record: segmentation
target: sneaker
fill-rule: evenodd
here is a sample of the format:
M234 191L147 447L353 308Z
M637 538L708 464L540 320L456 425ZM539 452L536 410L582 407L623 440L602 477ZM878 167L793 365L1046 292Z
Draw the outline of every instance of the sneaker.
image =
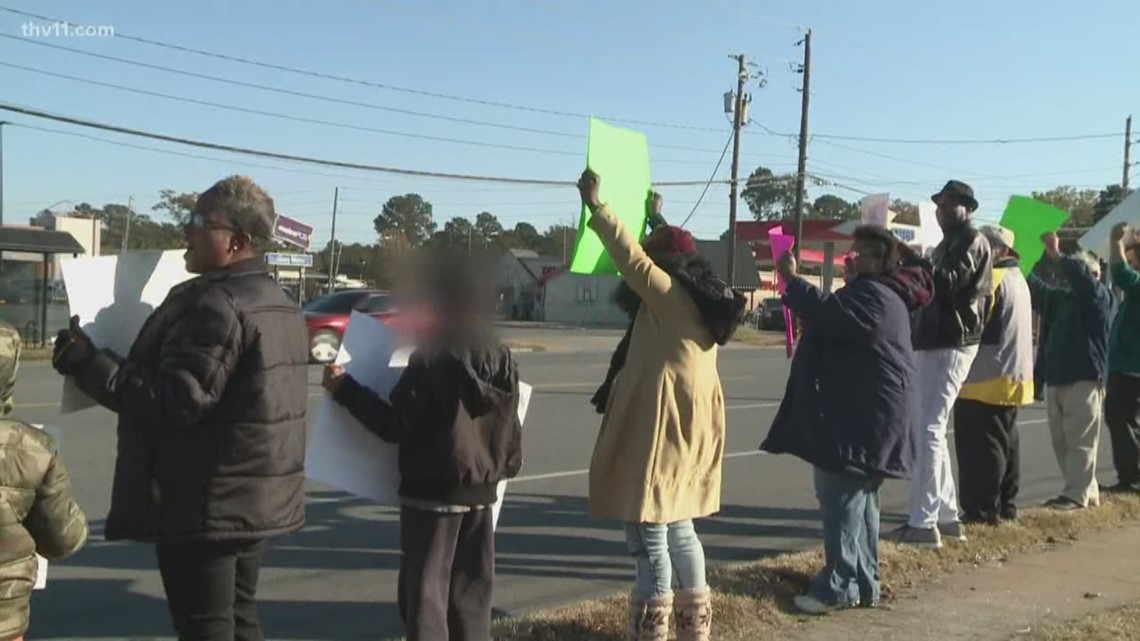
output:
M962 543L967 542L967 538L963 524L959 521L945 523L940 523L937 528L942 539Z
M854 604L844 605L829 605L817 599L810 594L796 595L793 599L794 606L803 613L811 615L825 615L835 611L854 607Z
M1067 497L1059 496L1045 502L1043 506L1047 508L1059 511L1074 511L1084 509L1084 506L1077 502Z
M902 545L910 545L930 549L940 549L942 545L941 535L937 528L915 528L908 525L904 525L880 537L881 540L893 542Z

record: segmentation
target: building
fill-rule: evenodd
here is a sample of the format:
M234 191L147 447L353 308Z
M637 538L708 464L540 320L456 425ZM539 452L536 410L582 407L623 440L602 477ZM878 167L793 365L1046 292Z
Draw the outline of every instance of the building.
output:
M508 319L530 321L543 320L542 311L542 292L545 281L549 276L566 268L562 258L542 257L532 250L511 249L500 258L497 269L497 280L501 315Z

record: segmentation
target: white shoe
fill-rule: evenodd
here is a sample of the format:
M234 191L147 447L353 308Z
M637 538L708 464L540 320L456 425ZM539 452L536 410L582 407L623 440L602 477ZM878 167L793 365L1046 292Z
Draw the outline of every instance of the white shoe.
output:
M826 615L839 608L825 604L809 594L798 595L793 598L793 602L797 609L806 614L813 615Z

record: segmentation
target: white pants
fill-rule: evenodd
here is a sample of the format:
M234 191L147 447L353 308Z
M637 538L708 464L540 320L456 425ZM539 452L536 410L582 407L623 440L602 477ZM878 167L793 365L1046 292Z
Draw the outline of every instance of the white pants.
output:
M1046 387L1048 419L1054 450L1065 481L1064 489L1061 495L1083 506L1099 506L1099 488L1096 479L1096 470L1099 436L1101 429L1104 391L1098 381L1083 381L1071 385Z
M929 529L943 523L959 521L956 492L947 437L947 428L951 411L978 351L977 345L963 348L922 351L916 353L918 390L921 397L919 419L914 425L917 456L914 475L911 481L908 511L908 523L911 527Z

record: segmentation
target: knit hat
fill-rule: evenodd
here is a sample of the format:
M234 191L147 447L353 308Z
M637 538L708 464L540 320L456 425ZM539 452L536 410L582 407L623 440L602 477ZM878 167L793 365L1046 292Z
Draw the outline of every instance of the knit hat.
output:
M693 236L687 231L678 227L662 225L654 229L643 242L643 247L648 254L662 254L671 256L690 255L697 254L697 247Z

